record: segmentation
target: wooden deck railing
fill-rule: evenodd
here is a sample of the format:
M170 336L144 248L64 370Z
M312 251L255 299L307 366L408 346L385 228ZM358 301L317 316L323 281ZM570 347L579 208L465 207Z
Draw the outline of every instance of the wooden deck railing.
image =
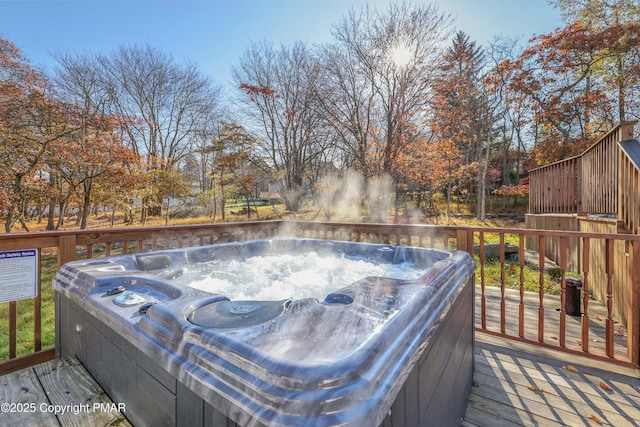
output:
M635 158L622 159L623 150L620 144L624 142L635 145L640 145L637 141L633 141L634 122L619 124L580 155L544 166L529 171L530 193L530 213L581 213L619 215L623 219L632 218L637 221L639 205L619 204L619 200L627 199L635 194L628 178L633 174L632 168L637 173L639 164ZM621 215L620 208L633 211Z
M558 213L575 212L579 210L580 201L578 165L580 161L579 157L573 157L552 164L529 171L529 200L530 212L535 213Z
M481 307L479 331L502 336L571 353L635 367L640 363L640 236L630 235L521 229L474 228L469 231L479 243L479 272L476 276L479 282ZM517 263L505 261L504 251L500 251L499 314L489 312L486 303L488 285L485 274L484 240L487 234L497 235L501 246L505 241L505 236L518 239ZM524 278L525 263L525 239L538 239L537 262L538 266L537 301L526 301L524 289L532 284ZM582 284L579 316L569 316L566 311L567 294L572 290L568 283L571 276L579 278ZM546 264L545 243L549 239L559 239L559 267L553 274L555 280L544 275ZM579 271L571 269L568 260L570 239L579 241L581 261ZM604 314L591 314L596 301L593 290L599 280L604 280L604 293L599 302L604 305ZM546 304L547 290L551 286L560 286L560 303L553 305ZM569 320L580 324L581 335L570 340L567 334L567 324ZM614 287L613 275L621 275L627 278L625 286ZM614 315L616 311L626 313L626 330ZM509 302L517 307L517 312L512 311L513 317L507 314L507 306ZM617 259L616 247L625 248L624 259ZM506 296L507 285L514 285L517 293ZM494 326L488 326L488 317L495 318ZM511 283L507 283L507 270L511 270ZM594 335L593 328L601 330ZM624 306L614 308L614 303Z
M138 252L161 249L204 245L227 241L237 241L278 235L416 246L464 250L474 254L477 264L476 280L480 310L476 331L493 334L611 362L636 367L640 361L640 236L595 233L561 232L539 230L407 225L336 223L285 221L259 221L243 223L106 230L51 232L24 234L0 235L0 250L38 249L40 269L38 298L5 304L8 313L6 325L0 325L2 331L0 347L8 348L8 359L0 364L0 374L54 358L55 350L42 347L43 322L50 329L51 315L44 312L50 308L42 306L42 294L52 294L50 281L57 265L79 258ZM601 322L592 313L591 282L595 266L590 254L598 241L606 248L601 264L608 282L604 303L606 309L602 319L602 338L592 339L590 330ZM566 323L577 319L566 314L567 278L571 274L579 276L583 281L582 313L579 319L583 335L577 344L566 337ZM621 291L614 290L611 279L617 272L612 248L617 243L625 246L629 279L627 288ZM554 278L545 273L545 239L560 238L560 269ZM31 313L23 317L25 322L33 321L33 336L24 340L34 344L18 349L17 333L19 320L16 308L20 304L26 304ZM578 239L581 243L583 260L581 271L572 271L567 262L566 239ZM537 239L541 248L537 262L542 269L533 270L525 265L525 238ZM614 319L614 306L618 292L624 292L625 309L629 316L624 337ZM550 286L559 288L561 307L549 306L547 291ZM506 258L507 241L519 245L517 262ZM498 243L499 255L493 259L487 252L488 242ZM494 311L487 302L491 292L498 294L498 309ZM525 288L536 289L536 301L532 303ZM510 315L512 309L517 309L517 315ZM553 325L548 321L553 316Z
M621 149L619 152L618 195L618 218L624 223L627 230L634 234L640 234L640 167L640 147L636 144L626 142L621 144Z

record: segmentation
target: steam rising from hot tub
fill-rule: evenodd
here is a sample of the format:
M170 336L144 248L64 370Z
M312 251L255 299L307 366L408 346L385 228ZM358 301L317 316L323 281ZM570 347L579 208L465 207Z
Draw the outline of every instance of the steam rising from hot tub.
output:
M321 178L317 190L317 203L320 207L327 221L361 220L362 215L368 216L370 222L381 223L386 223L393 192L393 179L388 175L375 176L365 180L361 173L351 170L341 173L327 173ZM363 204L368 210L363 212Z

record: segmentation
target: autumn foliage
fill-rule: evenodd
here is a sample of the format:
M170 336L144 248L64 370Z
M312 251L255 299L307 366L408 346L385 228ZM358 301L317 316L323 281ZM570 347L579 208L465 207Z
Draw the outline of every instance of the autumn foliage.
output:
M122 46L108 54L61 54L56 57L59 67L51 77L38 70L13 43L0 38L0 208L8 232L28 218L48 214L48 230L63 226L64 214L55 223L53 216L74 207L80 228L86 226L88 211L97 206L125 211L129 222L135 203L142 203L141 216L158 213L176 197L185 199L189 189L197 185L215 206L224 206L229 197L249 199L266 190L279 194L289 211L299 210L306 198L312 200L324 174L359 172L366 186L379 177L390 176L397 196L406 191L446 195L448 213L453 197L475 203L471 208L483 220L487 196L492 194L515 200L527 193L526 170L580 154L615 124L640 118L640 28L637 5L626 2L582 2L555 0L566 25L548 34L538 35L525 42L500 37L481 47L461 30L453 35L452 21L432 6L391 3L385 11L372 8L352 12L334 27L332 42L312 47L302 42L275 48L267 42L250 44L232 71L238 96L233 104L221 105L220 89L192 63L182 64L152 46ZM409 55L406 62L395 61L393 51L400 48Z

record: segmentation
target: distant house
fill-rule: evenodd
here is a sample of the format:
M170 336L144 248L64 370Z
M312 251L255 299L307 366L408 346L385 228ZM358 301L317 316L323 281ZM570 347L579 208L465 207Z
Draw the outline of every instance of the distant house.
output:
M263 191L259 193L259 198L262 200L274 201L278 203L282 203L284 201L283 200L280 193L275 191Z

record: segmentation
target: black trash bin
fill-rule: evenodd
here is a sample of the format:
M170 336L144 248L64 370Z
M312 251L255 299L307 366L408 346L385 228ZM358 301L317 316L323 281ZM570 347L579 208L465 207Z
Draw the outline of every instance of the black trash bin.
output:
M566 287L565 310L566 313L573 316L581 316L581 311L580 290L582 286L582 281L579 279L569 277L565 279Z

